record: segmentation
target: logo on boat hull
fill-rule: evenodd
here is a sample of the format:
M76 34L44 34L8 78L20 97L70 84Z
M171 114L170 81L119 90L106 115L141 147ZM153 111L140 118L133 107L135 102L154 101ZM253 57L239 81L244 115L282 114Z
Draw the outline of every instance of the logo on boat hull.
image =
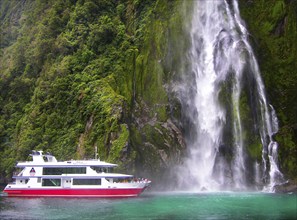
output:
M34 176L36 172L34 168L32 167L30 171L30 176Z

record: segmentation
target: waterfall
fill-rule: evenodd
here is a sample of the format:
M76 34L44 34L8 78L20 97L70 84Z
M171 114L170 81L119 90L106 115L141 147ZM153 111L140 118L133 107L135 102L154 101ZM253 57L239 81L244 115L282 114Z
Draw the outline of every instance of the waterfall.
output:
M246 189L251 185L264 185L272 191L274 185L282 181L282 175L278 168L277 157L277 143L273 140L273 136L278 130L277 118L274 110L267 100L257 61L248 40L248 33L243 22L240 17L237 1L223 0L213 1L202 0L193 2L193 15L189 30L190 46L187 54L184 58L180 84L175 88L181 103L183 121L188 152L183 165L177 170L180 187L195 190L208 190L212 191L230 189L242 190ZM262 161L253 160L251 165L247 155L248 143L247 132L252 133L256 131L262 146ZM253 127L251 132L243 125L243 116L241 104L243 93L248 96L250 110L253 114Z

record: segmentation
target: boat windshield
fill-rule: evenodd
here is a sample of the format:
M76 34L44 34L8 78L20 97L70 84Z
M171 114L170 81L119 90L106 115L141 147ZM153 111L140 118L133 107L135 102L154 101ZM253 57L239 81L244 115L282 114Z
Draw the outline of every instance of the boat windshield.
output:
M14 168L13 175L14 176L22 176L24 171L24 169L22 168Z

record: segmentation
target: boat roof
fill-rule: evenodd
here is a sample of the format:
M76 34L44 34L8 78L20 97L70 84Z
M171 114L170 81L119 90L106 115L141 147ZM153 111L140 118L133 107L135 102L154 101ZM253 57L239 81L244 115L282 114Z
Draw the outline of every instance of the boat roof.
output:
M84 160L85 161L70 160L72 161L56 162L36 162L32 161L20 162L17 163L16 167L27 167L31 166L38 167L50 167L54 168L61 167L87 167L91 166L102 167L114 167L118 166L116 164L108 163L100 161Z
M44 155L41 151L33 151L33 153L29 155L33 157L33 161L18 162L16 166L17 167L26 167L30 166L41 167L69 167L87 167L91 166L100 167L115 167L118 165L116 164L108 163L103 161L97 160L77 160L61 161L57 161L55 157L52 155L48 153ZM45 158L47 159L45 161L44 157Z
M76 174L71 174L53 175L43 175L25 176L26 175L18 176L13 176L14 179L22 179L34 178L53 179L69 178L82 179L89 179L108 178L132 178L133 176L133 175L114 173L98 173L95 175Z

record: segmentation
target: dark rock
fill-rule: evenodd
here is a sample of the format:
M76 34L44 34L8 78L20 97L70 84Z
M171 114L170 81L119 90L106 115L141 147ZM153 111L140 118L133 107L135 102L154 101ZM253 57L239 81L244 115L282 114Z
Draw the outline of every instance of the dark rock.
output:
M297 183L296 179L295 181L288 180L290 181L288 181L283 184L278 185L274 187L276 193L297 193Z

